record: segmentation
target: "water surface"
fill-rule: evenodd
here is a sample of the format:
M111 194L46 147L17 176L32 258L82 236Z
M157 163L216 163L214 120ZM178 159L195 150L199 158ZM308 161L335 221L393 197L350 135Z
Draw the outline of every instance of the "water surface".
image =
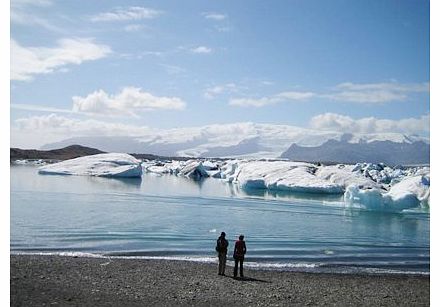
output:
M94 255L215 261L215 241L221 231L225 231L232 247L237 235L244 234L248 246L247 265L271 269L283 269L332 272L384 272L429 273L429 213L415 210L403 213L377 212L344 207L341 197L268 192L260 190L242 191L235 185L216 179L209 179L199 182L171 175L158 176L146 173L142 179L114 179L76 176L39 175L35 166L11 166L11 253L72 253L78 255L89 253Z

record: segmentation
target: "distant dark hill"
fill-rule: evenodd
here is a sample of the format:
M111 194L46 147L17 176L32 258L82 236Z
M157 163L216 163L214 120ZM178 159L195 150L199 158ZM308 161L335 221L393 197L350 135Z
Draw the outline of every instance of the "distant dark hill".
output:
M104 152L97 149L82 146L78 145L72 145L67 147L59 149L49 150L45 151L45 150L22 149L16 148L10 148L10 159L11 161L19 159L41 159L60 160L64 160L71 159L83 156L98 154Z
M175 156L178 151L195 147L205 143L205 139L196 139L188 141L173 143L166 142L162 143L159 138L152 141L140 141L132 137L108 137L77 137L68 139L58 142L44 145L41 149L49 150L63 147L74 144L81 144L79 145L98 148L107 152L122 152L144 154L148 154L166 157Z
M417 141L412 143L385 141L378 141L354 143L350 143L344 140L340 141L334 140L329 140L318 147L302 147L293 143L280 157L298 161L317 162L358 163L356 162L384 163L388 165L426 164L430 163L430 145L422 141Z
M96 154L105 153L105 152L97 149L83 146L79 145L72 145L60 149L46 150L24 149L14 148L10 148L10 161L13 161L23 159L34 159L57 160L66 160L84 156L92 155ZM152 160L156 159L165 160L187 160L192 158L190 157L179 157L161 156L150 154L129 153L133 156L138 159L147 159Z

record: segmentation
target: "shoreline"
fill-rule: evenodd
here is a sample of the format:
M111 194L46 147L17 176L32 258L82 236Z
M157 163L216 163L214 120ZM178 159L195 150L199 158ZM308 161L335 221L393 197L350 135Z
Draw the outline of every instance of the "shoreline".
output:
M12 254L10 258L10 306L55 304L59 306L124 306L170 306L181 305L204 306L237 306L242 305L272 306L311 305L315 306L334 305L384 305L391 306L408 305L429 306L430 282L430 275L378 274L346 274L298 272L245 268L245 279L232 279L232 267L227 267L226 276L217 275L217 264L188 261L166 260L73 257L69 256L22 255Z
M430 276L430 271L409 271L387 268L375 268L340 266L330 266L307 263L297 263L293 264L289 263L260 263L247 260L244 263L244 268L249 270L262 271L287 272L298 273L323 274L350 275L368 275L401 276ZM218 261L217 256L201 256L197 257L185 256L159 256L111 254L110 255L91 252L24 252L10 251L10 256L34 256L57 257L86 258L114 260L135 260L144 261L153 260L162 261L185 262L216 265ZM235 264L231 256L227 260L226 266L232 269Z

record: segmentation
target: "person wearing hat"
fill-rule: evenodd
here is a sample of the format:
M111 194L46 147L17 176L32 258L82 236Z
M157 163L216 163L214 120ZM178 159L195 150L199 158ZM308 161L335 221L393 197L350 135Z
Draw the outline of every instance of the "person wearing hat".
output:
M217 240L217 243L216 250L218 253L219 262L218 267L218 275L222 275L223 276L225 275L225 271L227 255L228 240L226 240L226 236L225 232L222 232L220 236Z

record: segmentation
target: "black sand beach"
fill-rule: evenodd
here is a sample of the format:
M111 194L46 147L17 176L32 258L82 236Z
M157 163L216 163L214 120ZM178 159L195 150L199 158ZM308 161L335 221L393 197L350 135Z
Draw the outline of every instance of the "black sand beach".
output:
M231 277L232 268L228 266L226 276L218 276L216 265L180 261L119 259L79 258L55 256L11 255L10 291L11 306L173 306L177 305L208 306L385 306L429 306L430 282L429 276L412 276L323 274L245 270L245 278L236 280Z

